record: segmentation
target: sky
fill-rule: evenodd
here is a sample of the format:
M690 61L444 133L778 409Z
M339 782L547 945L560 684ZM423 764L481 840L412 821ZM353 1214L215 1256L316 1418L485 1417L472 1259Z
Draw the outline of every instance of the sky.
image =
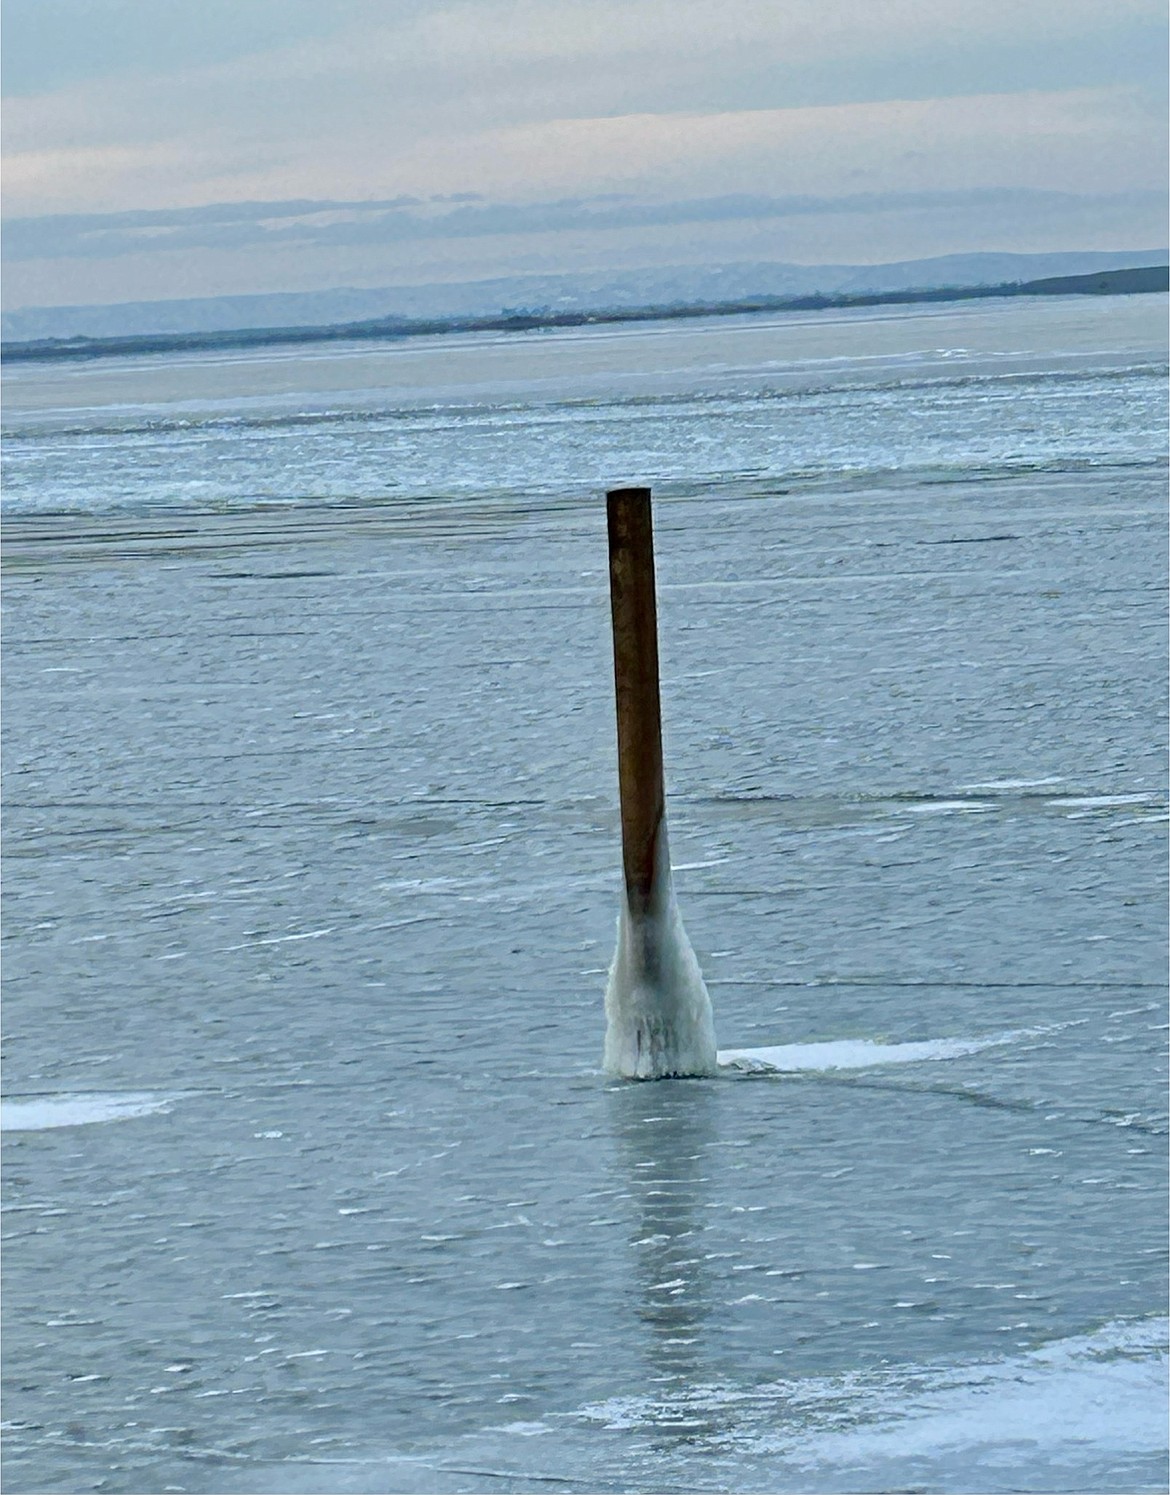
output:
M468 280L504 275L733 262L876 263L954 252L1141 249L1166 243L1166 18L1163 0L197 0L3 0L4 294L8 308Z

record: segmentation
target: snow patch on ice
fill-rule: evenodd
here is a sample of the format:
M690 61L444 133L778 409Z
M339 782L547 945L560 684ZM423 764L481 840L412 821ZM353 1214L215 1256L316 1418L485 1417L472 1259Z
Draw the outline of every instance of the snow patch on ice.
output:
M871 1040L851 1039L719 1051L718 1058L719 1067L751 1072L796 1072L859 1069L882 1065L951 1060L1033 1036L1044 1030L1012 1031L968 1039L948 1038L901 1043L883 1043Z
M899 809L904 813L921 814L958 813L981 813L994 809L994 805L985 802L970 800L936 800L919 803L899 805Z
M169 1112L176 1096L151 1093L133 1093L111 1094L90 1093L0 1100L0 1131L34 1131L122 1120Z
M1126 794L1055 798L1049 801L1052 806L1073 809L1087 809L1121 807L1146 803L1157 797L1151 793L1130 793Z

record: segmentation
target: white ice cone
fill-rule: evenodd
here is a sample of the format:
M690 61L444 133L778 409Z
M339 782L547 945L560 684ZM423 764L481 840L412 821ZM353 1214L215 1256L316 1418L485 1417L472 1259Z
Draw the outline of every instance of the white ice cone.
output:
M633 914L625 897L618 923L617 945L609 976L605 1002L607 1022L604 1052L605 1072L618 1077L644 1079L713 1075L717 1070L716 1045L711 1002L696 957L682 923L672 886L666 830L662 823L657 839L653 885L645 913Z

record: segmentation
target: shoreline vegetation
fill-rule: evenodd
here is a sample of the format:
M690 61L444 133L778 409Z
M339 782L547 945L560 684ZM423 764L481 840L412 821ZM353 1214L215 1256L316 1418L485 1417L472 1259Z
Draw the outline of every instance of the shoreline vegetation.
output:
M1170 266L1156 265L1000 284L873 292L770 296L601 310L556 312L548 308L507 308L494 315L417 318L389 317L345 323L182 333L136 334L114 337L52 338L0 343L0 357L4 362L81 360L133 355L244 349L330 342L392 341L423 336L485 332L525 332L598 325L707 318L772 312L827 311L870 306L903 305L1024 296L1125 295L1170 291Z

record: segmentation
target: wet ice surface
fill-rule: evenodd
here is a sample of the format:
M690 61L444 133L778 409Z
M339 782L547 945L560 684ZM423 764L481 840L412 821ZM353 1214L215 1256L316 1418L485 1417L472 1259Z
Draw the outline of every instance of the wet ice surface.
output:
M6 1481L10 1490L525 1490L551 1479L582 1489L1152 1490L1165 1486L1165 553L1161 474L1106 466L949 482L918 476L673 488L657 506L666 751L676 889L711 991L726 1068L716 1080L613 1085L598 1074L620 867L602 501L466 500L375 508L9 521L6 631Z

